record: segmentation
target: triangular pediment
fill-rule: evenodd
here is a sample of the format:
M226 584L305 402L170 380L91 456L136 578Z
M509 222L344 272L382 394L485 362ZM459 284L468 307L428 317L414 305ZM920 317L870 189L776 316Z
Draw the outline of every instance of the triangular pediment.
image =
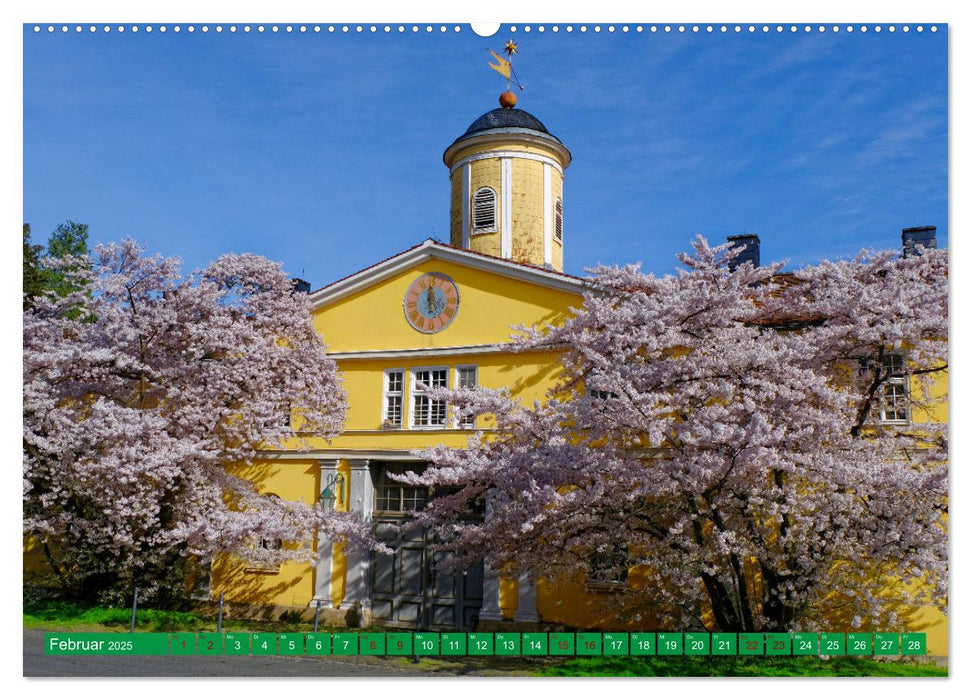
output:
M589 285L588 280L552 270L505 260L440 243L430 238L420 244L330 284L310 294L312 309L319 309L333 302L354 294L426 261L437 259L470 267L513 279L551 288L556 290L581 294Z
M429 240L311 293L310 298L316 327L333 353L380 353L409 350L457 352L462 349L509 343L515 326L539 326L561 323L571 308L582 304L582 294L590 286L588 281L552 270L516 263ZM414 290L428 275L448 280L451 306L433 325L416 316Z

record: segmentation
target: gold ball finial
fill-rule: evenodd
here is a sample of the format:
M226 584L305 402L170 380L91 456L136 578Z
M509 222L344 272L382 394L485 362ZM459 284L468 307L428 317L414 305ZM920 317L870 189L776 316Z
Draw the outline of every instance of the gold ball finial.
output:
M499 96L499 100L500 106L504 109L513 109L517 103L517 96L511 91L507 90Z

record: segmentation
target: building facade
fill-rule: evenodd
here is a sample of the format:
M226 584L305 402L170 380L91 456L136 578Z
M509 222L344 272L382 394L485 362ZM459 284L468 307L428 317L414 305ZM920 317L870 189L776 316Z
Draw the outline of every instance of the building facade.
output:
M563 211L564 175L572 156L538 119L519 109L496 109L481 116L443 153L451 184L450 245L429 240L310 294L315 326L327 342L329 353L338 363L350 404L345 429L335 440L313 442L306 448L265 453L260 462L242 471L266 493L310 503L324 490L333 495L335 509L353 512L373 524L376 534L394 547L395 555L343 551L339 545L320 541L316 567L288 562L277 569L256 569L237 559L225 556L214 562L212 588L232 602L297 607L320 606L325 616L352 623L413 627L419 620L432 627L467 629L505 620L525 624L562 617L562 598L536 589L528 580L504 580L482 565L459 577L440 572L424 533L396 534L405 512L419 506L432 494L393 481L393 473L424 468L412 451L438 444L461 447L476 430L490 430L484 419L459 425L444 404L424 396L421 387L505 386L522 401L542 400L558 375L558 360L551 352L511 353L507 346L513 325L555 324L581 302L585 281L563 273L564 223Z
M601 628L615 626L603 603L611 588L583 582L532 583L528 579L508 580L480 565L459 576L441 570L426 533L393 528L435 494L394 481L393 474L423 468L413 451L440 444L461 448L475 431L491 429L487 419L459 424L446 405L425 395L422 386L506 388L524 403L544 399L560 372L557 357L548 350L513 354L507 347L512 326L556 324L582 302L585 281L564 273L564 177L572 154L538 119L519 109L501 108L483 114L445 150L443 158L450 177L450 244L428 240L310 294L315 324L339 366L350 403L344 432L331 441L309 439L309 446L266 453L241 473L259 484L262 492L312 504L324 492L337 510L353 512L372 523L377 536L392 547L394 554L344 551L338 544L319 541L317 564L284 563L277 569L258 569L232 557L220 557L213 565L212 590L232 603L302 609L319 607L324 618L349 624L458 629L542 625ZM927 632L931 653L946 653L947 619L934 609L917 610L908 623ZM745 257L758 264L758 236L735 241L745 247ZM903 412L886 420L904 420Z

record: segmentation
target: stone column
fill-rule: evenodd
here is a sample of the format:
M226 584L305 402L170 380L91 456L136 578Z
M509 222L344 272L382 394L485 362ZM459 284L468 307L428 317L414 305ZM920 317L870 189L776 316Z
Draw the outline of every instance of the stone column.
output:
M488 621L500 621L504 618L500 604L500 577L487 562L483 564L483 599L479 615L479 620ZM486 499L485 508L487 519L491 513L493 494L491 490Z
M502 610L500 606L500 578L487 563L484 564L483 579L483 600L479 615L479 620L486 621L501 621L503 618Z
M331 595L333 556L333 543L329 540L318 538L318 559L316 569L316 579L315 594L311 604L312 608L319 601L322 609L334 607ZM335 459L319 460L320 474L320 486L321 490L332 481L338 472L339 460Z
M370 551L348 552L345 594L342 606L357 606L361 611L361 626L369 624L371 613L371 584L370 577L371 555ZM372 518L374 493L372 477L368 459L352 459L348 461L350 467L349 510L357 514L366 522L370 522Z
M528 574L524 574L519 577L518 584L518 594L517 609L514 617L514 621L519 622L532 623L539 622L540 619L537 612L536 597L536 590L534 582L530 580Z

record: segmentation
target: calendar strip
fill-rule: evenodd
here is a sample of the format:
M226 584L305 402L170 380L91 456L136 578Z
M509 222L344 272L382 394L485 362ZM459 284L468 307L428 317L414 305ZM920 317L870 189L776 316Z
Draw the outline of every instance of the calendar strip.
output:
M598 632L524 632L425 632L243 633L181 632L177 633L46 633L44 652L48 655L228 655L319 656L549 656L572 657L617 656L926 656L926 633L831 633L818 633Z

